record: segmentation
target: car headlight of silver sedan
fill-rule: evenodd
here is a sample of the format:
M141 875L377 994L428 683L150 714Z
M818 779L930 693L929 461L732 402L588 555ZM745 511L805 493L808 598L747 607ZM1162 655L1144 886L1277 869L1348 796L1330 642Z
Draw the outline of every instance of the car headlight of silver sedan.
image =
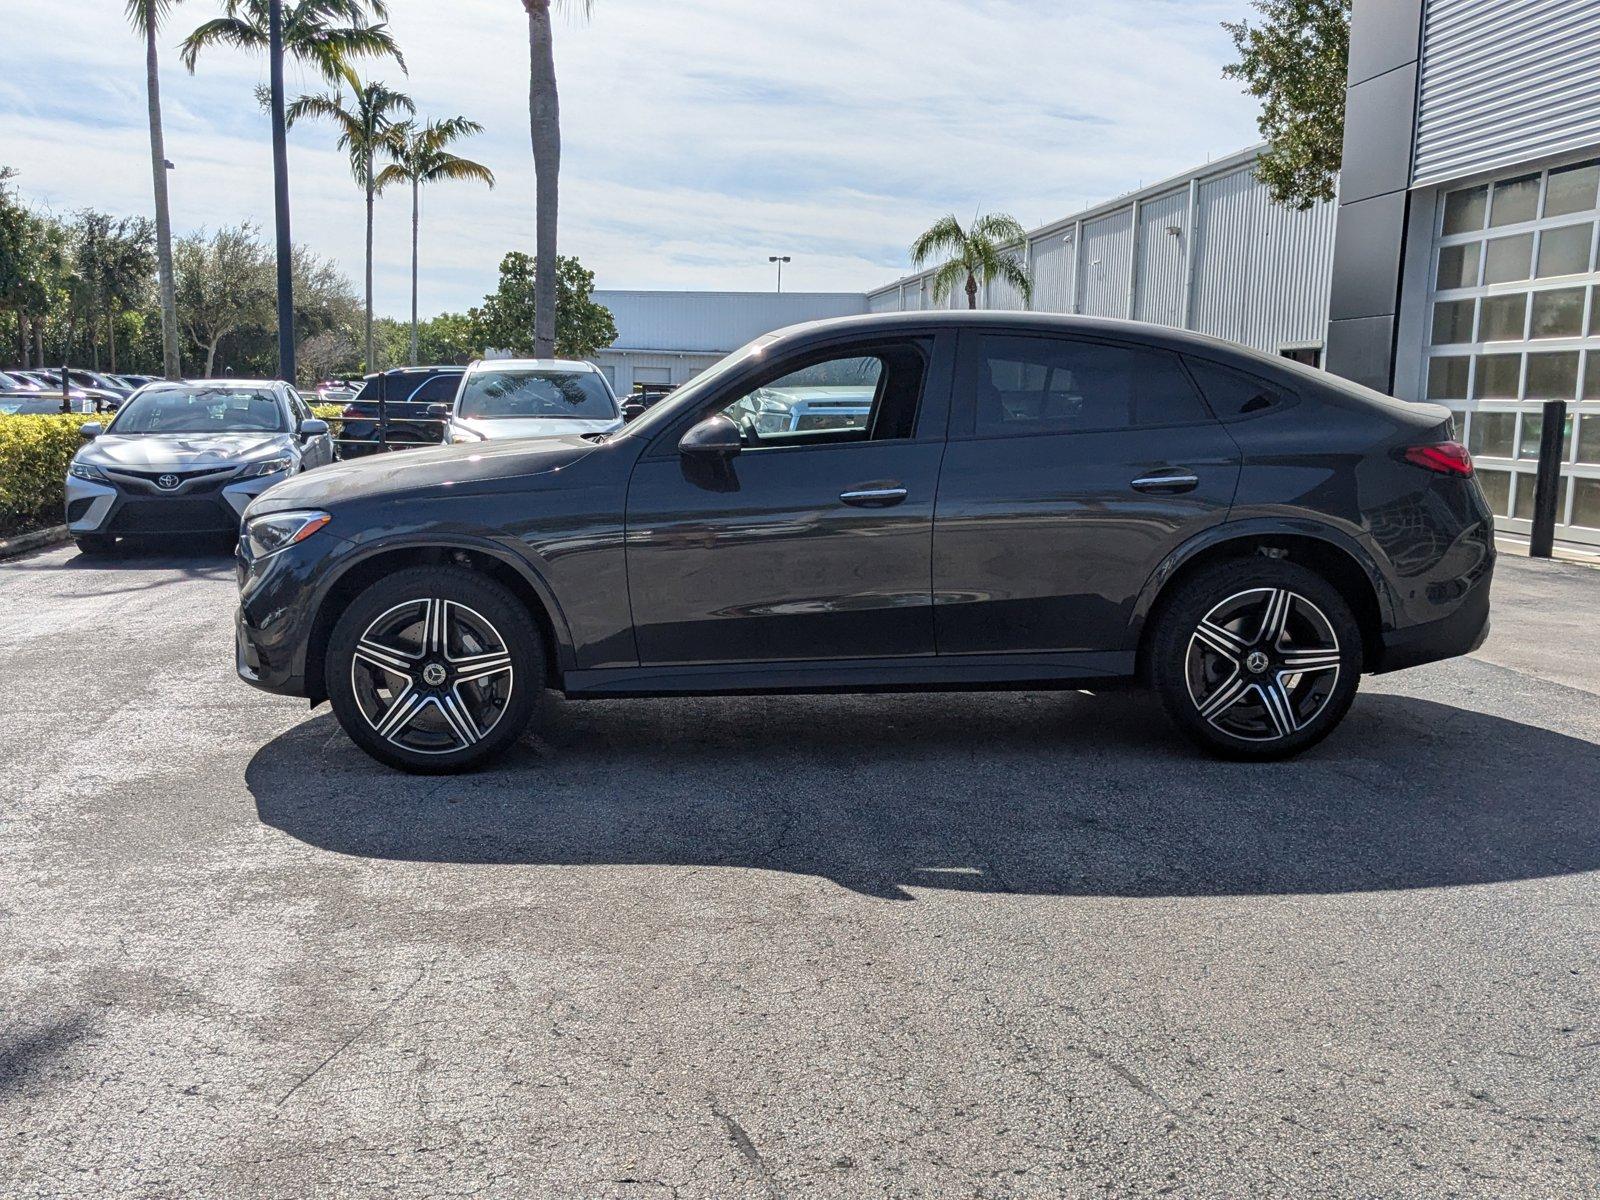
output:
M281 456L250 465L245 472L245 477L252 478L270 475L290 470L294 464L293 456Z
M252 557L259 559L275 553L310 537L331 521L331 514L316 510L296 510L255 517L246 524L244 533Z
M68 470L69 475L78 479L91 480L102 480L106 477L99 468L91 464L74 460L70 464Z

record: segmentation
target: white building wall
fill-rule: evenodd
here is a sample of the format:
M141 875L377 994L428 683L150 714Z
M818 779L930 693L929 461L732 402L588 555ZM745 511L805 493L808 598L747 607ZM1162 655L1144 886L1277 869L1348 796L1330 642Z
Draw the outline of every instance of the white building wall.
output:
M1336 205L1327 202L1300 213L1274 204L1252 170L1261 147L1255 147L1032 231L1018 252L1032 262L1035 311L1118 317L1131 315L1138 319L1190 328L1268 351L1322 344L1327 322ZM867 299L872 312L937 307L922 297L930 271L876 289ZM1021 308L1020 298L997 284L988 289L987 307ZM1138 208L1138 240L1134 239L1135 203ZM964 295L951 297L964 307Z

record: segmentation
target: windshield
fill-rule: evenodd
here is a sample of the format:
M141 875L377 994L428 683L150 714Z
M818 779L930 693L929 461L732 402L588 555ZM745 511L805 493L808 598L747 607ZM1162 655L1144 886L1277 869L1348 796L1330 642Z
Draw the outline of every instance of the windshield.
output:
M564 418L611 420L617 416L616 404L602 377L592 372L508 368L483 370L469 374L458 402L458 415L464 419Z
M157 387L137 393L124 403L108 430L120 435L133 434L257 432L287 432L282 405L274 391L250 388L199 387Z

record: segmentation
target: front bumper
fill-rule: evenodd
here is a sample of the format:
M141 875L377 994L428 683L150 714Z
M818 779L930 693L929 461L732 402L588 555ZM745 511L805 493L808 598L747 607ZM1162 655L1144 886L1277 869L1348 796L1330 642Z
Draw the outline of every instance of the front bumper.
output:
M322 680L306 680L306 665L322 600L356 546L326 529L264 558L253 559L242 537L235 558L240 601L236 614L236 670L242 681L271 693L321 700Z
M168 534L209 535L236 535L246 506L258 495L289 476L288 471L223 482L212 486L183 488L166 494L142 483L128 483L111 479L86 480L68 474L66 481L66 524L73 535L132 536L156 536Z

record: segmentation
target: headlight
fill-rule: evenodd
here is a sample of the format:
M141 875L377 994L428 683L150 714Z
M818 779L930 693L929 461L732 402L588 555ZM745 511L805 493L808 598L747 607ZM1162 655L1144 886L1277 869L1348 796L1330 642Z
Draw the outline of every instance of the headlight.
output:
M300 510L272 514L251 519L245 527L245 536L253 558L265 557L306 539L332 520L329 513L311 510Z
M100 469L90 464L73 460L69 466L69 475L80 479L91 480L101 480L105 478Z
M270 475L290 470L295 463L291 456L283 456L258 463L248 467L244 477L251 478Z

